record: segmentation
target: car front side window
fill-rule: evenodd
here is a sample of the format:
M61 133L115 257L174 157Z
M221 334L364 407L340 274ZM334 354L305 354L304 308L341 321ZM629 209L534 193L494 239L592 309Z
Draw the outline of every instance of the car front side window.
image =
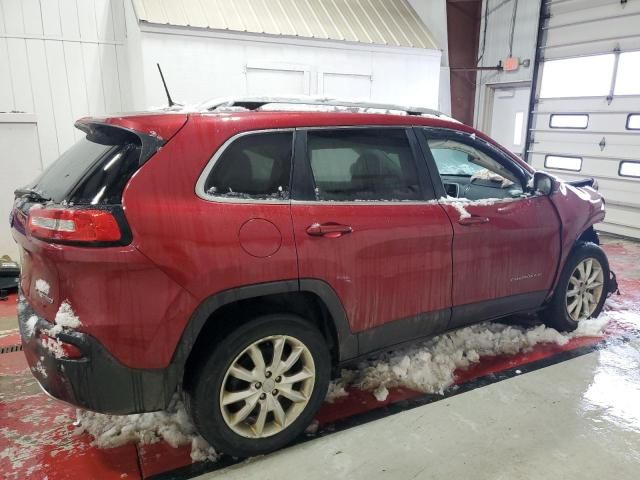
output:
M471 200L517 198L523 195L523 187L518 177L502 163L483 151L467 143L447 138L428 138L427 143L446 192L449 196Z

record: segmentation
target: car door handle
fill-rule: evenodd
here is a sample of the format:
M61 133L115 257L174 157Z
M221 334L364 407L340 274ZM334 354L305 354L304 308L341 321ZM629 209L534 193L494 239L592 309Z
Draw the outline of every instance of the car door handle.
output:
M310 236L321 236L329 238L337 238L345 234L351 233L353 230L351 226L334 223L326 223L324 224L314 223L307 228L306 231Z
M473 216L461 218L458 220L459 224L463 225L467 225L482 224L487 223L491 220L487 217L472 215Z

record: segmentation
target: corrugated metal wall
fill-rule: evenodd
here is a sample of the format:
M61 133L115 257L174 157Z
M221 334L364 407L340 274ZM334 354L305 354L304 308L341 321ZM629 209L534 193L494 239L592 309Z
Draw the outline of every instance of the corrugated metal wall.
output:
M0 5L0 112L23 112L36 115L42 166L48 165L79 136L72 125L75 119L88 114L97 115L129 109L129 77L125 46L126 37L123 0L1 0ZM6 123L11 117L3 117Z
M150 23L255 33L312 38L433 49L438 48L429 32L407 0L373 0L361 1L309 0L272 0L268 3L261 0L211 0L204 2L189 0L133 0L138 19Z

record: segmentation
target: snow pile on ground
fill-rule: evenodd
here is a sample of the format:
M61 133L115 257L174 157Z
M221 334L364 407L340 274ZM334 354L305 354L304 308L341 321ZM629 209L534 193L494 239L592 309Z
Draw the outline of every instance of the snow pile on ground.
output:
M218 455L212 447L201 437L197 433L184 407L182 400L176 395L172 400L170 407L165 411L122 416L116 415L106 415L77 409L78 421L78 428L77 433L87 432L95 438L92 444L100 448L114 448L132 442L143 444L151 444L163 440L175 448L191 443L191 457L193 461L216 460Z
M540 343L566 344L571 337L600 335L605 327L617 312L610 311L601 313L600 318L581 321L577 330L570 334L562 334L555 330L541 325L530 328L494 323L484 323L470 326L438 336L413 346L384 353L373 359L360 364L358 370L343 369L339 378L331 381L325 401L331 402L348 395L346 388L351 385L363 390L370 390L378 401L384 401L388 396L389 388L402 386L428 393L442 394L455 380L454 373L457 368L464 368L479 362L481 357L501 355L511 355L528 350ZM176 395L166 411L123 416L107 415L78 410L78 433L86 432L94 436L93 444L100 448L112 448L132 442L148 444L163 440L175 447L191 444L191 457L193 461L216 460L218 455L197 432L186 411L180 397ZM314 434L319 427L316 421L307 430L307 434Z
M81 326L82 325L79 318L75 314L69 302L64 300L60 306L54 320L55 326L49 330L49 334L56 335L61 332L65 328L73 330Z
M438 336L414 346L384 353L373 359L360 364L357 370L342 370L340 377L332 381L327 396L327 401L332 402L336 399L347 395L346 387L351 385L363 390L370 390L379 401L385 401L390 387L405 387L428 393L441 394L455 382L454 373L456 369L468 367L472 364L479 362L481 357L503 355L510 355L529 350L537 344L544 343L566 344L573 336L595 336L600 334L611 318L604 312L599 318L581 321L577 330L570 334L562 334L554 329L540 325L530 329L497 323L483 323L467 327Z

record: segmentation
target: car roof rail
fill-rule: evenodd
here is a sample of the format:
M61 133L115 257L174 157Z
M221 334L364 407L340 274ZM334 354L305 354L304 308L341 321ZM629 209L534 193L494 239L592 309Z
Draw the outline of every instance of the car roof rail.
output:
M363 110L381 110L386 111L397 111L416 116L429 115L451 119L449 115L443 113L437 110L421 107L410 107L392 104L346 100L341 100L332 98L312 97L307 98L295 97L246 97L244 98L216 100L201 104L202 110L207 111L212 111L230 109L242 109L250 111L254 111L262 108L268 105L293 105L297 107L307 106L314 107L335 107L336 110L342 109L346 111L352 110L356 113Z

